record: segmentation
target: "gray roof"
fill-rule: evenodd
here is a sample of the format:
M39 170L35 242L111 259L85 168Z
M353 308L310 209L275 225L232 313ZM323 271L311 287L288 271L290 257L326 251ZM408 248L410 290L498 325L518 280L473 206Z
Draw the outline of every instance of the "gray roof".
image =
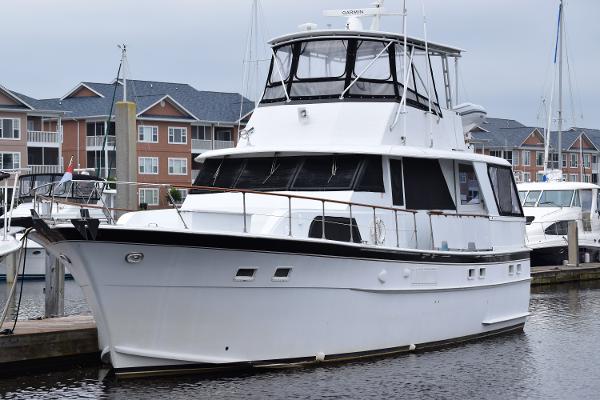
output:
M242 116L253 110L254 106L253 102L237 93L200 91L187 84L136 80L127 80L127 100L136 102L138 113L158 102L167 95L200 121L227 123L234 123L240 118L240 106L243 101ZM104 97L70 97L62 100L58 98L38 100L26 97L30 99L36 109L66 111L66 118L77 118L101 116L107 116L110 112L113 96L117 102L123 99L123 85L117 84L115 93L115 85L110 83L82 82L86 86Z
M510 148L519 147L536 128L534 127L530 127L520 126L522 127L503 128L491 130L488 132L472 132L472 136L475 141L482 142L485 147L493 147Z
M524 127L526 126L516 120L499 118L494 118L488 117L485 122L479 125L479 127L490 132L505 128L517 128Z

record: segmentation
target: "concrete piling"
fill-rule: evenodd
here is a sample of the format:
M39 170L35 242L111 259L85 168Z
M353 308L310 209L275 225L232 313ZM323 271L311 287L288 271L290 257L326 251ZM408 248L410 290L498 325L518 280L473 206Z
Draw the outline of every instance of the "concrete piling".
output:
M577 221L569 221L568 226L568 233L567 237L568 243L568 266L579 267L579 255L578 232Z

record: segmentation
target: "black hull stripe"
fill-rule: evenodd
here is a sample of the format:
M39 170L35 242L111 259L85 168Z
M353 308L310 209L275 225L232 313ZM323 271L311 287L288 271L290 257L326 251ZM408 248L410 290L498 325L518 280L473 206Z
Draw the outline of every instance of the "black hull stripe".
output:
M22 227L27 229L28 228L32 227L32 217L12 217L10 225L13 227ZM0 219L0 228L4 227L4 218Z
M220 364L202 363L196 363L166 366L148 367L135 367L114 369L115 373L119 378L131 378L149 376L176 374L213 373L239 371L255 368L264 368L268 369L285 368L303 365L316 365L320 363L337 363L369 358L391 356L403 353L433 350L444 347L494 336L522 331L524 327L524 322L515 325L483 333L464 336L440 341L417 344L414 350L410 350L409 346L403 346L367 351L329 355L325 356L324 361L318 362L312 357L266 360L251 362L244 362Z
M130 244L209 248L234 250L268 252L350 258L449 264L497 263L529 260L529 251L522 251L499 254L469 254L453 253L443 254L412 252L387 248L374 249L331 241L302 241L293 239L224 235L192 232L188 233L142 230L116 229L103 229L101 225L95 241ZM73 227L58 227L45 234L41 232L36 232L34 238L41 234L45 240L51 242L70 241L80 241L84 240L79 232Z

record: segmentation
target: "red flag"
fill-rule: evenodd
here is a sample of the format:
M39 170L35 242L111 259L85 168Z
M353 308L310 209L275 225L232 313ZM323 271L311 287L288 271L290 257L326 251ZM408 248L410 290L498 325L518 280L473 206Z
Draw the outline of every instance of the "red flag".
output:
M59 183L63 183L69 181L71 181L73 176L73 157L72 155L68 166L63 176L59 182Z

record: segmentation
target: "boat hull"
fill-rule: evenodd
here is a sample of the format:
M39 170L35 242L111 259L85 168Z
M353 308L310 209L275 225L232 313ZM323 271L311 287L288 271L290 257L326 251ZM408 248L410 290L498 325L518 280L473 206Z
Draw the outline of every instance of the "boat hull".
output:
M361 245L329 244L340 248L332 254L304 254L283 251L295 240L274 240L271 247L248 249L252 238L226 236L220 243L230 243L229 248L203 247L220 241L196 234L197 246L169 244L141 244L132 239L127 243L111 241L105 230L97 241L59 240L47 244L48 250L63 259L82 288L98 324L100 347L119 375L207 370L339 360L422 349L499 333L522 329L528 311L530 282L528 253L506 254L482 262L467 262L465 255L446 261L424 261L424 255L379 251L379 257L354 257ZM252 279L236 279L239 268L256 270ZM274 275L277 268L292 268L287 280L275 279ZM128 255L144 256L139 262L127 262ZM144 232L132 232L123 237L135 238ZM399 254L406 254L407 260L401 260ZM166 241L171 234L163 232ZM470 268L476 272L469 278Z
M553 245L551 244L547 246L540 246L532 248L531 257L531 266L535 267L540 266L558 266L563 265L566 260L568 260L568 245ZM589 254L590 260L593 262L600 259L600 246L593 246L580 244L579 249L579 262L585 262L585 253Z

